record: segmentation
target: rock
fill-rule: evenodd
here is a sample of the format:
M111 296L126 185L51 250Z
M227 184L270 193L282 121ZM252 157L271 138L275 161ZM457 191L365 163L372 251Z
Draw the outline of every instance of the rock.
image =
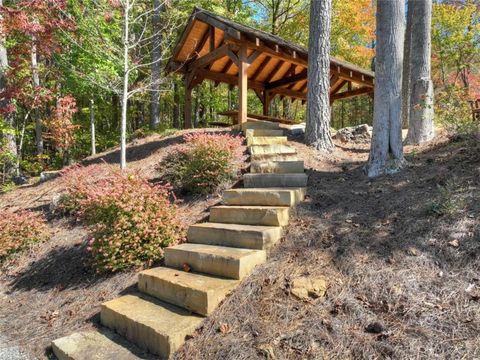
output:
M327 288L328 287L325 278L321 277L314 278L310 277L300 277L293 280L292 285L291 293L296 297L302 300L307 300L310 298L316 298L325 296Z
M60 175L60 171L45 171L40 173L40 182L51 180L59 176Z
M366 124L361 124L361 125L350 127L343 128L338 130L334 137L339 140L343 142L354 142L363 143L371 141L372 131L372 127Z
M28 178L24 176L14 176L12 179L15 185L23 185L28 183Z

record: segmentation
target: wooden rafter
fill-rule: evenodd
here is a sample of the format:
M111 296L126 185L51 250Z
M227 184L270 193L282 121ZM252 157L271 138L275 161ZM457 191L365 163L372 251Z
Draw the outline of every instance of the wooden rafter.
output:
M238 83L238 77L234 75L223 74L221 73L210 71L206 69L201 69L197 71L199 76L201 76L205 79L221 82L236 86ZM252 89L257 89L261 91L265 89L263 82L248 80L248 87Z
M276 65L272 71L270 72L265 80L265 83L268 83L273 79L280 69L285 63L285 61L284 60L280 60Z
M332 101L337 100L344 99L361 95L373 93L373 89L369 87L363 87L348 91L347 91L335 94L331 96L330 100Z
M202 68L215 61L228 55L229 47L225 44L205 55L188 64L187 68L187 72L191 72L196 70L197 69Z
M257 80L259 76L262 71L268 64L272 58L270 56L266 56L260 65L256 70L251 77L252 80Z
M303 71L295 75L289 77L283 78L273 82L266 84L266 88L267 90L271 90L285 86L299 81L304 80L307 78L307 71L305 68Z
M331 81L330 91L330 95L332 95L338 92L347 82L346 80L334 76L334 80L333 84Z

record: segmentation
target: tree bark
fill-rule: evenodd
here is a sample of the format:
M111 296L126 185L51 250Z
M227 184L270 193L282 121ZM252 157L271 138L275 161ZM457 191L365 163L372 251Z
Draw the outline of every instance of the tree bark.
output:
M32 35L31 58L32 78L33 82L33 86L35 94L39 91L40 83L38 70L38 66L36 37ZM35 135L36 151L37 155L43 154L43 147L42 126L38 104L35 104L34 114L35 124Z
M402 128L407 129L409 125L410 99L410 92L411 88L410 79L410 58L412 35L412 27L414 7L413 4L416 0L408 0L408 8L404 44L404 56L403 60L402 83Z
M177 129L180 129L180 99L178 91L178 86L177 81L174 80L173 87L174 96L173 113L173 127Z
M434 138L433 113L433 84L431 78L431 31L432 9L432 0L416 0L411 3L414 14L412 24L412 35L410 57L410 81L409 126L406 142L408 144L421 144Z
M330 72L330 41L331 11L332 7L331 0L318 0L311 1L310 18L309 48L308 84L307 107L307 115L305 139L308 144L319 150L332 151L334 147L330 132L329 124L330 120L329 84Z
M5 139L7 151L11 154L13 159L6 164L6 174L8 177L18 175L19 168L17 167L18 161L16 161L18 155L16 143L16 137L14 127L14 113L8 108L4 114L4 118L7 129L1 136ZM11 105L11 99L5 93L7 89L7 79L6 72L8 68L8 59L7 50L5 46L5 38L0 35L0 92L4 93L3 98L0 102L0 108L5 109ZM3 0L0 0L0 7L3 6ZM0 22L2 21L2 17L0 13Z
M404 161L401 131L401 89L404 36L405 4L404 0L378 0L377 5L376 23L377 35L374 110L373 134L369 159L365 169L368 176L373 177L385 174L397 172L403 165Z
M125 0L124 10L123 39L123 87L122 92L121 115L120 140L120 167L122 170L126 169L127 164L126 161L126 142L127 120L128 97L128 93L129 77L128 79L129 71L128 51L129 49L129 16L130 4L129 0Z
M90 98L90 122L91 142L91 155L95 155L96 153L96 144L95 125L95 121L94 104L94 100Z
M160 110L160 88L161 66L162 46L161 23L161 13L163 10L163 5L161 0L153 0L153 7L154 5L152 20L153 35L152 48L151 82L151 89L150 125L150 129L156 129L160 122L160 118L159 114Z

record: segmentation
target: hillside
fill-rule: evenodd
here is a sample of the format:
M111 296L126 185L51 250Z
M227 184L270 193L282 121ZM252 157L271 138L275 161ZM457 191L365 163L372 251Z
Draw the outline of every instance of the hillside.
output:
M298 206L284 239L271 254L267 263L258 267L223 303L176 355L177 359L211 359L388 358L476 358L480 356L480 318L479 303L480 235L477 222L480 211L478 189L479 153L478 143L470 140L454 140L441 135L430 145L414 149L406 147L409 166L397 175L370 180L363 175L362 167L368 156L368 144L338 143L333 155L321 156L295 138L289 138L305 162L309 178L308 199ZM46 182L23 187L0 197L0 208L25 208L46 211L54 236L48 242L36 245L7 264L1 274L0 331L8 336L8 344L20 346L31 355L42 358L51 340L78 330L95 327L98 322L96 315L100 303L129 292L136 278L135 271L100 277L89 268L85 248L85 228L52 214L50 205L62 190L61 178ZM182 139L181 132L165 137L157 135L132 142L128 156L131 168L139 169L152 180L158 176L155 166ZM303 302L291 295L292 278L299 276L324 276L329 284L326 297ZM201 220L209 207L218 202L219 194L212 196L182 197L179 205L182 221L187 225ZM87 159L87 163L117 161L117 149Z

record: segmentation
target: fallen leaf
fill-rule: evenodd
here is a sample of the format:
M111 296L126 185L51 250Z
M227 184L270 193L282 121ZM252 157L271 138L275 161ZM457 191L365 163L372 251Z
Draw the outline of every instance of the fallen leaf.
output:
M230 326L226 323L224 323L220 325L219 330L222 334L227 334L231 331Z
M459 247L459 243L457 239L453 240L449 242L448 241L448 245L453 247L455 248Z
M191 271L191 267L186 263L185 262L182 266L182 267L185 272L189 272Z

